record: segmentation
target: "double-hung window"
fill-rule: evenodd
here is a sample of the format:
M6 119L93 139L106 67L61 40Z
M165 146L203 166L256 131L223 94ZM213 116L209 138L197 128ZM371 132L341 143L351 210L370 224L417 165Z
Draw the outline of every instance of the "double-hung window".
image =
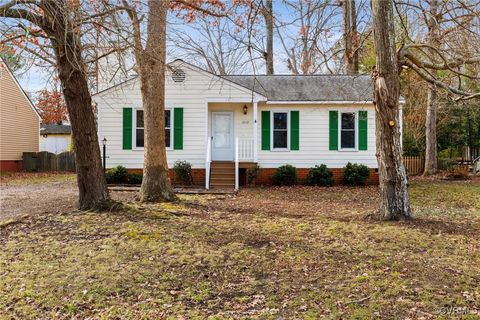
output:
M272 126L273 133L272 137L273 141L273 149L288 149L288 112L273 112L273 128Z
M134 134L135 132L135 148L144 148L144 113L143 109L135 109L135 117L134 121L135 127ZM172 148L172 123L171 110L166 108L165 113L165 148Z
M356 149L356 126L355 128L356 120L356 113L352 112L342 112L340 122L340 142L341 149Z

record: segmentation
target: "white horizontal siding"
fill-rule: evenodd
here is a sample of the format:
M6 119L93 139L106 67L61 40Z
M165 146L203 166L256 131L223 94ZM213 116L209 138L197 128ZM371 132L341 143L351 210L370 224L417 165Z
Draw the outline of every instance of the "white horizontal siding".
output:
M362 105L269 105L261 104L259 107L259 129L258 133L259 141L259 166L266 168L274 168L286 164L290 164L300 168L309 168L321 164L325 164L331 168L342 168L349 162L364 164L372 168L377 168L377 163L375 153L375 112L372 104ZM355 112L361 110L368 110L368 149L364 151L329 151L329 110L336 110L340 112ZM299 151L261 151L261 110L280 111L299 110L299 124L300 146Z
M308 168L318 164L325 164L331 168L341 168L349 162L361 163L373 168L377 168L375 153L375 116L373 104L357 105L317 105L313 104L305 105L267 105L263 102L258 104L258 146L259 166L266 168L274 168L288 163L299 168ZM245 101L245 103L231 103L211 102L209 111L226 111L230 110L235 112L235 133L241 138L251 138L253 127L253 106L246 102L252 100L252 93L215 76L183 65L183 70L187 73L185 82L180 84L173 83L167 75L166 90L166 108L180 107L184 108L184 133L183 150L167 150L167 162L171 168L175 160L185 160L191 163L194 168L205 168L206 141L210 122L207 118L207 101L217 99L229 99ZM122 150L122 108L127 107L142 107L142 101L139 80L135 79L93 97L98 105L99 139L107 138L107 167L122 165L128 168L143 168L143 150ZM261 110L298 110L300 117L300 151L261 151ZM368 110L368 151L329 151L329 114L329 110L350 111ZM242 109L244 104L248 105L248 115L243 115Z

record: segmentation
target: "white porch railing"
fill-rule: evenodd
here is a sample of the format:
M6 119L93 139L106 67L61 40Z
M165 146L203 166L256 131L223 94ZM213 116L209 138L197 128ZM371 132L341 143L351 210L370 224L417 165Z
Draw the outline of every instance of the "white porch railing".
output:
M238 143L239 161L244 161L253 162L254 160L254 140L252 139L240 139L236 138L238 139Z
M239 159L239 138L237 137L235 137L235 190L238 190L239 188Z
M211 137L208 137L207 140L206 162L206 168L205 183L205 187L208 191L209 187L210 179L211 161Z

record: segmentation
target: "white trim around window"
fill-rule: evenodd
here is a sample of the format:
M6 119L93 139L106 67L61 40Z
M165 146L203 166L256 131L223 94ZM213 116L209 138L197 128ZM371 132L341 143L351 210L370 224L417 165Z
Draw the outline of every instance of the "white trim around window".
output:
M138 108L133 108L132 122L132 136L133 134L132 141L132 150L144 150L144 147L142 146L138 147L137 144L137 112L139 111L143 111L143 108L136 107Z
M270 151L285 152L290 150L290 110L271 110L270 115L270 124L271 122L270 130L270 147L271 145ZM286 128L285 130L287 134L286 133L287 147L285 148L275 148L274 145L274 114L277 113L285 113L287 116L287 123Z
M137 128L137 111L143 111L143 108L137 107L138 108L133 108L132 125L132 150L138 150L143 151L145 147L138 147L136 137L137 139L137 129L144 129L142 128ZM166 107L165 110L170 112L170 146L165 148L167 149L165 150L173 150L173 131L174 115L173 108L171 107Z
M338 121L338 151L358 151L358 111L353 111L349 110L344 111L338 110L339 114ZM351 114L353 113L354 115L354 147L352 148L342 148L342 114Z

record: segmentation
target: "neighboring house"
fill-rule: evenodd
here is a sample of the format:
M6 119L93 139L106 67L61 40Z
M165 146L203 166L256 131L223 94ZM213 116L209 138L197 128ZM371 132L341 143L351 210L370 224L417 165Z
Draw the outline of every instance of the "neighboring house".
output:
M41 124L40 129L40 151L47 151L52 153L57 154L70 150L72 146L71 137L71 126L67 125L49 124L50 125Z
M349 162L365 164L373 170L369 183L378 183L375 137L375 111L372 100L372 84L369 76L327 75L217 76L180 60L176 60L168 65L166 80L165 124L167 159L170 169L176 160L186 160L192 164L194 182L209 187L232 187L236 179L235 171L236 155L238 153L239 183L245 180L245 169L256 163L262 168L256 184L269 184L276 168L285 164L296 166L299 179L305 179L310 168L323 163L333 170L337 183L341 180L342 168ZM143 165L143 154L144 138L142 99L139 78L133 78L123 83L100 92L94 96L98 109L98 140L107 139L107 167L121 165L133 171L141 172Z
M22 156L23 152L38 152L39 144L39 129L40 117L32 103L21 87L11 71L0 58L0 172L14 171L18 171L22 170Z

